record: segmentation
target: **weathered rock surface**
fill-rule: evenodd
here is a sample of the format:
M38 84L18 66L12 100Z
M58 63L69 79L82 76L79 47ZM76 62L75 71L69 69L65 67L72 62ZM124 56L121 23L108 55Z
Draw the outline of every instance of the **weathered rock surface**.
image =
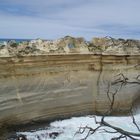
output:
M37 55L56 54L78 54L76 53L85 54L90 53L95 54L114 55L139 55L140 53L140 40L136 40L128 39L127 40L123 39L116 39L108 37L100 38L94 38L89 42L87 41L83 38L76 38L68 36L65 37L57 40L43 40L39 39L35 40L20 42L22 43L17 43L14 41L10 41L0 47L0 57L17 56L30 56Z
M94 50L96 53L96 50L99 49L102 53L103 54L110 54L110 55L114 54L118 55L117 54L123 55L130 54L134 55L135 54L140 54L140 40L136 40L128 39L127 40L121 39L107 38L108 37L104 38L93 38L92 42L93 46L97 48L97 49Z
M7 45L6 48L1 48L0 69L0 125L7 124L17 124L26 123L37 120L44 120L67 117L75 115L94 113L104 113L109 109L110 103L107 93L110 85L110 92L114 92L118 89L118 93L115 98L114 112L119 113L127 112L131 107L132 103L134 103L136 99L140 97L140 85L135 83L140 81L140 77L136 77L140 74L140 64L139 41L113 40L115 45L112 45L112 39L100 38L93 39L93 42L87 42L80 38L76 39L71 37L66 37L56 41L47 41L37 40L30 42L25 42L18 45L14 44L12 47ZM128 78L127 81L132 84L124 84L120 89L120 84L112 84L118 80L123 80L123 76L117 75L121 73ZM7 51L4 56L3 49L9 50ZM125 46L123 46L121 42L126 42ZM112 53L109 51L111 47ZM122 48L126 47L126 49Z

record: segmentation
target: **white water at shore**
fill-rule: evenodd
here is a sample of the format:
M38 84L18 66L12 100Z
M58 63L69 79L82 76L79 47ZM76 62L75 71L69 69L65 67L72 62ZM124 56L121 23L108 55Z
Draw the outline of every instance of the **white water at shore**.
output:
M53 138L51 138L47 135L52 132L57 132L62 133L54 140L79 140L85 137L87 133L87 131L83 134L75 134L79 129L79 127L89 126L95 128L96 128L97 125L95 124L94 119L92 116L86 116L82 117L73 117L73 118L60 121L56 121L51 123L49 128L47 128L43 130L39 130L31 132L18 132L18 134L22 134L26 135L28 140L53 140ZM131 117L106 117L105 120L112 125L114 125L124 129L131 132L138 132L138 131L135 125L133 124L132 119ZM88 137L87 140L109 140L113 137L119 136L119 134L114 134L102 133L96 132L95 134ZM140 126L140 115L135 115L135 118L138 125ZM113 131L115 130L106 127L107 129L108 130ZM101 117L97 117L97 120L100 120Z

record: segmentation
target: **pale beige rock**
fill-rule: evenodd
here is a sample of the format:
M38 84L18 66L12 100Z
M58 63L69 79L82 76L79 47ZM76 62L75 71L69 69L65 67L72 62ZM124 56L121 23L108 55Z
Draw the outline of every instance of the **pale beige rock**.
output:
M137 54L135 55L140 54L140 41L138 40L133 40L127 39L129 40L120 39L116 39L109 37L105 37L103 38L93 38L91 42L96 49L95 48L95 53L97 49L100 49L102 54L106 54L110 55L108 54L112 55L110 54L118 55L122 55L133 54L131 55Z
M36 56L40 55L44 55L65 54L94 54L113 55L139 55L140 53L140 42L139 40L121 39L115 39L110 37L98 38L93 38L90 42L85 40L84 38L75 38L70 36L66 36L66 37L54 40L43 40L39 39L23 42L15 44L17 43L14 41L7 42L5 45L6 49L2 50L1 49L0 57L4 57L4 54L7 58L8 54L10 56L32 56L36 55Z
M7 48L1 48L0 51L0 56L3 57L9 57L9 52Z
M129 81L133 81L140 71L140 55L126 55L119 56L107 55L81 54L68 54L64 55L25 56L1 58L0 59L0 125L9 124L17 124L28 123L34 120L40 121L45 120L68 117L77 115L81 115L98 113L102 113L107 111L110 105L109 100L107 96L108 83L112 81L116 80L116 75L122 73L129 78ZM124 86L118 93L115 99L114 112L119 114L123 112L127 112L136 98L140 97L140 86L136 84L129 84ZM118 86L111 86L112 93Z

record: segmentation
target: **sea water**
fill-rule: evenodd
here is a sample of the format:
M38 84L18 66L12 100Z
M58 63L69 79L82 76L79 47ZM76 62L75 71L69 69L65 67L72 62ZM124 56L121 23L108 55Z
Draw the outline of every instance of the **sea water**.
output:
M27 132L17 132L17 135L22 134L26 136L28 140L54 140L55 139L54 138L49 137L48 133L59 132L57 133L61 134L56 137L55 140L79 140L83 138L87 135L88 131L87 129L83 134L77 133L80 127L83 127L88 126L94 128L95 128L99 125L95 123L95 121L94 117L90 116L84 116L82 117L74 117L70 119L67 119L59 121L60 120L51 123L50 126L50 127L45 128L42 130L34 130ZM119 127L127 131L131 132L140 133L137 129L135 125L133 123L131 115L126 117L105 117L105 121L106 121L112 125ZM116 133L106 133L101 130L102 131L98 131L88 137L87 140L109 140L114 137L120 136L120 134ZM135 115L135 118L138 125L140 126L140 115ZM114 130L110 128L106 127L101 128L103 129L107 129L109 131L114 132ZM100 121L101 117L96 115L97 121Z
M3 41L15 40L16 42L29 41L33 39L18 39L6 38L0 38L1 43Z

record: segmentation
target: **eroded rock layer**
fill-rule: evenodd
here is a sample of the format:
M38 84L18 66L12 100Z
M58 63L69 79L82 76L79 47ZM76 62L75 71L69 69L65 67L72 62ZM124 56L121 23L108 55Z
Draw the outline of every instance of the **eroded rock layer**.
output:
M120 114L129 111L135 101L140 95L140 64L139 41L126 41L123 49L119 42L124 41L125 40L117 40L113 39L114 48L113 52L120 51L119 48L125 53L118 53L106 54L105 51L110 50L111 46L111 39L94 39L93 43L85 43L82 38L77 40L73 38L67 39L68 37L57 45L48 49L48 54L44 54L36 52L34 56L30 51L34 48L33 47L29 48L25 45L22 46L21 51L19 45L14 48L7 46L7 56L2 57L1 54L0 63L0 125L7 124L21 124L39 120L45 120L68 117L75 115L97 113L105 113L110 107L110 100L112 100L112 94L117 93L115 96L115 101L113 105L113 112ZM59 54L59 49L61 46L64 53ZM26 46L29 50L26 55ZM68 45L70 46L63 49L63 47ZM126 45L130 43L132 47ZM70 45L73 41L74 46ZM54 49L57 46L58 50ZM41 52L41 47L38 51ZM12 48L14 50L8 50ZM69 51L66 50L69 48ZM39 44L35 46L39 46Z
M87 41L83 38L75 38L70 36L66 36L66 37L58 39L59 40L42 40L40 39L28 41L19 42L11 41L5 42L2 44L0 44L0 57L19 56L29 56L53 54L80 54L87 54L91 53L93 54L120 55L139 55L140 53L140 40L126 39L115 39L110 37L98 38L94 38L90 41Z

